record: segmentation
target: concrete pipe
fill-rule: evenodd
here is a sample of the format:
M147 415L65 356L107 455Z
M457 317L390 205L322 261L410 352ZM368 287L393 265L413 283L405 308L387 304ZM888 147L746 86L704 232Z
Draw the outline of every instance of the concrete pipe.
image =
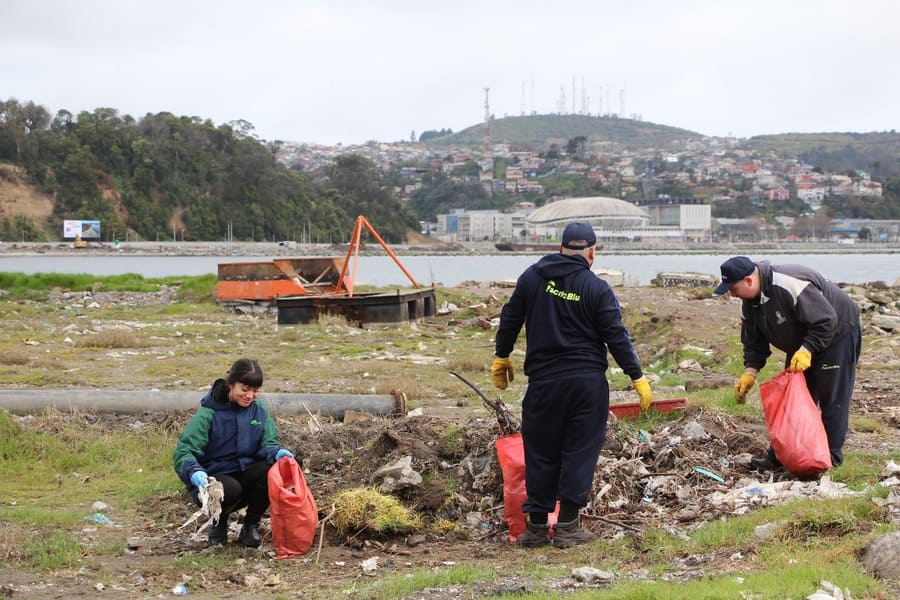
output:
M205 392L133 391L94 389L59 390L29 389L25 390L0 390L0 408L19 415L32 414L48 408L64 411L134 414L197 409ZM401 416L407 414L406 395L395 390L389 395L315 394L263 393L257 398L268 407L273 415L302 415L310 413L342 419L346 410L352 410L380 416Z

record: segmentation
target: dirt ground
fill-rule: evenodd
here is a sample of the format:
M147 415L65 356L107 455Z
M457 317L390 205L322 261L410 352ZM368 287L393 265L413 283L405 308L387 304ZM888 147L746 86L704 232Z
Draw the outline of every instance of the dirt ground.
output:
M348 598L385 575L474 563L495 568L498 577L473 586L452 585L416 593L409 598L469 598L536 589L537 579L507 575L503 565L540 558L550 565L566 564L566 551L531 553L510 545L503 517L503 483L493 441L503 433L493 415L461 387L459 397L420 398L421 415L396 418L364 418L351 424L327 418L278 417L282 445L294 449L302 459L307 480L324 518L337 491L362 486L379 486L373 475L380 467L408 456L424 483L394 493L433 527L396 536L379 536L364 530L353 536L340 536L328 525L305 557L276 561L265 519L263 523L264 543L257 551L231 544L225 549L206 549L205 534L179 528L196 509L184 493L147 497L133 516L110 514L115 524L84 527L81 535L86 549L118 540L125 546L121 555L96 557L87 552L80 569L41 575L0 567L0 595L16 598L171 597L175 585L185 582L192 598L328 597L341 592ZM735 506L712 504L713 495L769 479L749 467L749 455L763 453L768 442L762 414L738 417L688 404L686 409L639 432L630 421L611 419L583 524L605 539L639 536L644 530L686 531L710 519L735 513ZM737 302L714 298L692 291L643 287L616 289L624 311L639 315L631 329L639 356L646 365L662 360L673 350L690 346L711 359L706 366L687 362L674 368L688 375L686 389L654 387L656 398L689 397L696 390L729 388L734 379L716 364L725 354L725 338L737 334ZM875 327L864 317L865 344L851 412L880 425L851 430L844 451L890 452L898 447L900 406L895 393L900 354L898 333ZM751 569L752 557L710 555L686 560L671 577L686 580L717 572L739 572ZM75 415L88 426L133 429L136 421L157 423L177 435L191 414L146 414L139 416ZM486 308L477 319L487 323L498 313L508 289L472 283L465 290L483 300ZM419 327L421 336L455 327L453 316ZM563 593L583 586L570 578L539 582ZM619 577L646 578L646 572L636 563L617 573ZM220 568L192 568L212 555L224 557ZM132 294L114 301L135 303L160 300ZM635 400L628 391L614 390L613 401ZM890 310L897 308L897 291L874 289L893 298ZM361 564L376 557L377 567L368 573ZM231 538L234 542L240 525L233 516ZM451 529L432 526L444 520L455 524ZM113 301L99 293L92 298L95 302ZM590 556L579 554L576 560L590 562ZM779 473L773 481L792 478ZM866 299L866 289L853 292Z

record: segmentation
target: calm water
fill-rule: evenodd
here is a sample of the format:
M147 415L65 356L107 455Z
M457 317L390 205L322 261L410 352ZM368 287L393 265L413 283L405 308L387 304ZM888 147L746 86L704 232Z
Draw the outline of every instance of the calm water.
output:
M115 255L101 256L29 255L25 256L0 256L0 271L33 273L87 273L99 276L129 273L136 273L146 277L185 276L215 274L219 263L266 261L271 259L264 257L179 256L151 256ZM524 269L539 259L540 255L426 255L400 256L400 260L421 286L436 283L451 286L467 281L496 281L516 278ZM753 260L769 259L775 264L796 263L808 265L836 282L861 283L880 280L891 284L900 278L900 257L895 254L784 254L780 255L752 255ZM594 267L615 269L638 277L641 285L646 285L661 271L692 271L719 276L719 266L729 255L601 255L596 258ZM356 284L382 286L408 286L410 281L388 255L359 256L356 272Z

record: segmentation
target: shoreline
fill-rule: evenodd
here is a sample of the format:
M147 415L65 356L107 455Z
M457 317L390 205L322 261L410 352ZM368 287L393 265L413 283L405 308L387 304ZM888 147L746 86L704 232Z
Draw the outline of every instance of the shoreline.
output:
M349 244L304 244L289 242L168 242L94 242L85 248L75 248L71 242L8 242L0 244L0 256L63 255L138 255L251 257L292 256L345 256ZM601 242L600 255L701 255L808 254L900 254L900 243L773 242L763 243L677 243L655 244L612 242ZM528 255L539 256L546 254L547 250L529 251L500 251L495 248L493 242L460 242L454 243L388 245L396 255ZM359 255L367 256L384 254L385 250L378 244L367 243L359 249Z

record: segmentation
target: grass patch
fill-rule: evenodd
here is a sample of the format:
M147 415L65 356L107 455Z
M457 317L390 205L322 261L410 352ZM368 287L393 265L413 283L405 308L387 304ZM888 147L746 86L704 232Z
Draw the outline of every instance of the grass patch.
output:
M862 490L868 486L873 486L880 480L885 470L887 460L900 461L900 449L894 449L886 455L870 454L855 452L847 452L844 456L844 461L841 465L830 470L829 474L834 481L845 483L853 490Z
M1 272L0 277L0 288L5 289L11 296L26 297L45 297L48 292L54 289L61 289L80 292L115 291L127 291L156 292L164 285L172 281L171 279L147 279L140 275L132 273L99 277L88 274L42 273L28 275L20 272Z
M41 420L42 430L38 431L22 425L8 412L0 410L0 470L7 476L0 497L5 502L21 498L37 498L32 505L44 509L82 505L85 498L114 496L126 503L159 491L177 488L178 481L171 477L171 454L175 441L173 434L151 426L136 435L134 431L111 431L77 424L67 416L50 411ZM34 513L4 506L3 510L10 519L40 523ZM70 521L64 514L53 517Z
M451 426L440 433L440 451L444 456L462 457L465 452L465 433L462 427L456 426Z
M30 567L39 571L49 571L66 567L73 567L77 565L82 555L82 547L76 538L71 534L64 532L57 531L45 535L32 537L23 543L21 559Z
M883 434L886 432L886 428L883 422L867 417L855 416L851 414L850 419L850 426L852 430L862 432Z
M684 581L634 581L615 584L610 589L595 589L580 591L566 597L576 600L697 600L733 600L737 598L804 598L816 591L822 579L838 583L842 588L851 590L853 598L870 597L882 597L875 595L885 591L884 586L864 574L855 558L846 556L826 563L816 560L816 556L811 555L795 563L785 562L766 571L749 574L738 572ZM503 598L546 597L544 593L523 595L504 595Z
M389 575L380 580L368 585L355 585L342 591L349 597L379 599L402 598L419 591L429 588L443 588L451 586L470 585L479 582L492 582L496 580L497 576L496 572L490 568L460 565L431 571L418 570L405 574Z

